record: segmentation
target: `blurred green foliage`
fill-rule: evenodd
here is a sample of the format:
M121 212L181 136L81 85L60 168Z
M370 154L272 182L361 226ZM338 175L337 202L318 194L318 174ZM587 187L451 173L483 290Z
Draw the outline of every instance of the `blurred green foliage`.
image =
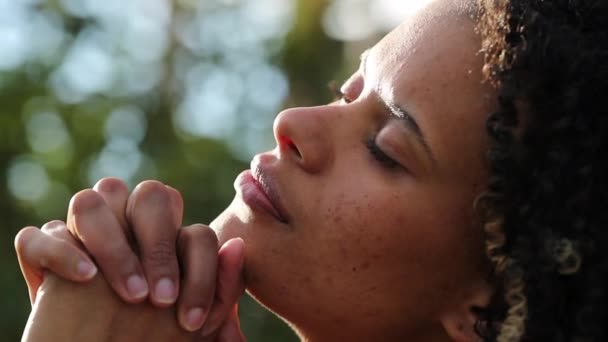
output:
M248 167L247 153L240 153L240 145L230 144L252 127L262 132L259 145L270 147L272 119L280 108L256 107L243 100L234 112L246 112L255 107L258 113L253 119L236 116L236 123L227 134L217 137L192 134L176 126L175 116L186 88L178 63L182 61L190 66L205 62L203 70L211 65L226 65L228 60L248 60L239 46L230 54L194 48L187 49L188 39L175 38L171 32L166 35L166 50L158 59L151 62L144 57L134 68L144 65L161 70L162 74L150 87L129 92L120 92L115 84L103 90L77 94L76 99L62 93L54 81L63 62L70 57L68 48L84 30L100 25L99 18L88 15L76 15L65 8L71 1L32 1L24 2L32 10L43 11L64 31L64 38L41 60L28 60L12 68L0 68L0 238L2 244L0 251L0 321L1 341L19 341L30 308L26 287L19 271L12 241L18 230L27 225L39 226L52 219L64 219L70 196L81 189L91 187L95 176L111 176L113 170L133 169L126 180L132 187L143 179L155 178L173 186L183 194L185 205L185 223L208 222L224 208L233 197L232 179L242 170ZM279 106L320 104L332 99L326 87L331 79L342 80L357 61L350 61L344 54L344 43L327 38L320 22L329 1L319 0L294 0L294 10L285 34L267 37L257 44L265 48L260 60L281 70L288 83L289 94L279 102ZM295 341L296 337L287 326L247 297L241 303L242 327L249 341ZM197 10L197 1L171 1L168 10L176 21L166 26L168 30L179 25L180 18L189 17L197 11L224 15L240 1L216 1L218 5ZM107 131L111 116L118 121L118 127L127 129L124 134L143 132L140 140L109 146L114 133ZM76 77L93 78L96 68L78 70ZM120 123L126 116L126 124L142 115L139 127L121 127ZM118 109L129 112L122 117L113 114ZM232 39L237 32L225 32L226 39ZM142 72L131 74L145 78L148 68ZM114 168L104 169L104 164L115 162ZM269 80L281 79L271 72ZM271 90L275 84L260 84ZM242 72L249 67L239 64Z

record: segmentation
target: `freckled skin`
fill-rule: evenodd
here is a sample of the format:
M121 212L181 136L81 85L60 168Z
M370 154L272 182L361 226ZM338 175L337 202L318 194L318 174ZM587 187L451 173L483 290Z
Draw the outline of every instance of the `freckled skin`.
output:
M485 115L491 111L494 97L492 90L481 82L482 57L477 54L481 40L474 34L474 23L453 11L452 0L437 0L390 33L370 51L365 76L359 70L344 86L352 102L309 108L293 108L280 113L275 123L275 136L289 136L302 156L278 148L264 155L275 157L266 165L277 188L283 204L292 218L288 226L246 206L237 194L233 202L211 225L218 233L221 242L236 236L243 237L246 245L245 268L248 291L263 304L289 322L306 341L448 341L438 318L477 294L485 275L482 231L473 219L473 201L482 190L487 178L483 158L487 145L484 127ZM407 169L390 170L374 159L363 142L394 123L381 114L383 109L376 100L379 95L392 97L411 111L431 147L436 161L433 165L411 138L396 138L406 155L398 159Z

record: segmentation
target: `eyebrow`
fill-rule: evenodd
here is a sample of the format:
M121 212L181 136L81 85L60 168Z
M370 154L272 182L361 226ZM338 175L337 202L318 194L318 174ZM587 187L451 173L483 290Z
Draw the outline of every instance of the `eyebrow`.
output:
M394 103L387 103L382 100L380 100L384 102L385 107L389 110L393 117L395 117L405 124L405 126L408 131L412 132L416 140L423 148L433 163L436 164L436 160L432 151L429 145L426 140L424 135L418 124L412 116L404 109L398 105Z
M389 102L379 96L378 98L386 109L390 112L392 116L400 120L404 125L408 131L412 132L416 140L423 148L432 162L436 165L436 160L432 151L420 127L412 115L400 105L391 101ZM360 68L363 75L366 75L367 62L371 49L367 49L360 56L361 63Z

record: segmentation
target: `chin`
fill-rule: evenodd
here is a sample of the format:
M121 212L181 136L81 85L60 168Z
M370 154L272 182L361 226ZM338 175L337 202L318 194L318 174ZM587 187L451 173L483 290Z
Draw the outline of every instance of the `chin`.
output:
M278 246L285 245L284 234L278 233L281 231L277 224L270 219L253 214L243 203L236 198L219 216L210 223L210 227L216 232L220 246L232 238L241 237L245 243L245 256L244 275L247 292L257 301L268 310L273 312L279 316L285 317L286 312L285 307L289 307L295 303L286 303L296 300L300 296L290 292L294 289L286 285L291 282L284 276L293 265L286 263L278 250Z
M235 198L232 203L210 223L210 227L216 232L220 246L232 238L241 237L247 244L245 233L247 222L247 218L242 215L238 215L238 211L234 209L239 206Z

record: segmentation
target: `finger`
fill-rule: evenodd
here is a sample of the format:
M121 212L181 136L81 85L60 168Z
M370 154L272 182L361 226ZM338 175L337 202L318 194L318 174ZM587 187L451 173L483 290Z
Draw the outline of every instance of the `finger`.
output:
M128 226L126 216L126 207L129 194L129 189L123 181L117 178L107 177L98 181L93 188L96 192L100 194L117 219L119 223L127 233L126 237L129 236Z
M164 184L156 181L146 181L139 184L129 197L127 207L127 218L133 230L148 283L151 287L151 300L155 305L164 307L173 304L178 296L179 288L179 273L176 249L176 240L178 227L174 225L175 220L172 216L171 201L171 196Z
M85 255L86 255L89 260L91 260L91 256L87 253L86 249L82 243L69 231L66 224L62 221L58 220L53 220L55 221L50 221L45 224L39 229L44 233L53 237L64 241L75 247Z
M180 192L170 186L166 186L166 188L170 197L171 208L173 220L175 227L182 227L183 211L183 199Z
M207 318L202 331L203 336L210 334L219 328L229 315L230 311L244 292L245 288L244 282L242 274L243 270L244 252L244 241L240 238L235 238L226 242L220 249L218 253L218 273L214 302L211 312Z
M66 279L80 282L90 280L97 273L97 269L93 263L87 255L75 246L68 242L50 235L32 226L21 229L15 239L15 246L20 266L28 287L31 303L35 302L37 291L43 279L43 272L46 268Z
M221 327L215 342L245 342L245 338L241 330L237 310L238 312L237 305L235 305L229 318Z
M183 328L189 331L194 331L200 329L213 304L217 276L216 275L218 260L218 245L216 233L208 226L198 224L180 229L178 237L178 249L183 272L182 289L178 304L178 319Z
M130 247L119 222L100 194L89 189L77 193L70 202L67 225L70 232L80 240L97 263L107 280L121 298L128 302L139 302L146 298L148 291L148 287L144 277L142 268L137 257Z

